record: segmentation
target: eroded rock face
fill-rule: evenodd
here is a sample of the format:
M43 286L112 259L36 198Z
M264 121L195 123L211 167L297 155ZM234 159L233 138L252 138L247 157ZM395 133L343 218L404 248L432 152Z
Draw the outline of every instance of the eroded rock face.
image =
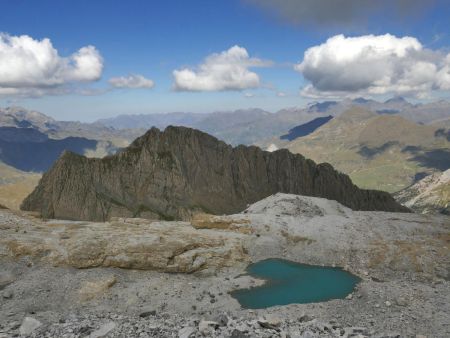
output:
M203 132L183 127L169 127L162 132L154 128L136 140L121 153L101 159L92 159L66 152L43 177L38 186L23 202L22 209L41 212L42 217L97 221L105 221L115 216L170 220L175 219L189 219L193 213L228 214L242 211L250 204L277 192L281 192L322 197L338 201L344 205L357 210L409 211L400 205L388 194L380 191L362 190L356 187L346 175L337 172L328 164L316 164L300 155L295 155L286 150L281 150L270 153L253 146L239 146L234 148Z
M108 267L115 267L131 269L154 270L168 272L191 273L207 269L211 271L245 262L249 259L241 243L244 235L238 232L226 232L196 229L184 222L151 222L147 220L142 220L137 225L135 219L122 219L114 222L96 223L66 222L41 222L37 220L34 226L27 227L23 226L24 232L18 233L11 229L0 239L0 256L4 255L17 258L27 256L41 259L55 266L71 266L77 268Z

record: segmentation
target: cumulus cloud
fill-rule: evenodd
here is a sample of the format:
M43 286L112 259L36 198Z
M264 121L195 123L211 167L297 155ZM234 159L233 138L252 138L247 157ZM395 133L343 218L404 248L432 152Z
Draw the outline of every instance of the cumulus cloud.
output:
M272 15L275 15L282 19L295 24L309 25L313 24L322 27L325 25L357 25L366 23L371 16L380 14L393 16L395 18L400 18L410 16L416 14L424 8L430 7L433 2L432 0L331 0L243 0L244 2L249 3L268 12Z
M267 147L266 151L271 152L273 152L279 149L276 145L272 143L273 144L271 144Z
M109 80L110 85L116 88L130 88L134 89L139 88L150 88L154 87L154 83L152 80L148 79L141 75L137 74L132 74L128 76L116 77L114 77Z
M392 93L406 95L425 96L435 90L450 90L450 54L446 55L439 51L435 51L425 48L415 37L405 37L399 38L389 34L376 36L372 35L353 37L338 35L330 38L323 44L309 48L305 51L303 61L295 66L295 69L303 74L304 78L311 82L302 91L303 95L313 97L369 94L374 95Z
M53 46L49 39L36 40L31 37L26 35L18 36L11 36L7 34L0 33L0 94L7 95L42 95L46 93L56 93L61 91L60 87L69 84L79 82L89 82L98 80L101 76L103 68L103 60L100 54L94 46L87 46L80 49L73 54L67 57L61 57Z
M252 88L256 88L260 86L260 77L256 74L248 69L252 67L262 67L270 65L270 62L250 57L246 49L238 46L234 46L229 49L220 53L215 53L207 57L202 64L195 69L186 68L173 71L174 81L174 89L182 91L211 91L242 90Z

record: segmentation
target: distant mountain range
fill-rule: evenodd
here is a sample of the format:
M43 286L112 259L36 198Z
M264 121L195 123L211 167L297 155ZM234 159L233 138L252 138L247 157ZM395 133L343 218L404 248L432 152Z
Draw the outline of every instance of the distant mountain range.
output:
M61 139L51 139L45 134L35 129L29 128L0 127L0 161L8 165L23 171L34 172L43 172L47 170L60 155L65 150L70 150L80 154L85 154L88 150L96 151L99 141L78 137L69 137Z
M321 117L326 115L325 113L306 109L291 108L282 110L276 113L272 113L259 109L252 109L207 113L202 114L196 113L175 113L159 114L137 115L121 115L115 118L99 120L95 123L120 130L123 128L144 128L148 129L152 127L163 129L170 125L177 126L183 126L197 129L208 133L230 144L235 145L243 144L248 145L258 142L259 140L278 135L283 132L288 130L298 124L307 122L317 117Z
M329 101L311 104L308 110L327 112L331 115L338 115L347 110L352 106L359 106L379 114L394 115L401 116L411 121L421 124L432 124L444 120L448 120L450 117L450 102L443 100L422 104L413 104L401 97L395 97L383 102L362 98L358 98L353 100L347 99L340 101Z
M163 129L170 125L191 127L208 133L232 145L258 145L265 149L271 145L270 150L285 147L320 162L329 162L339 170L349 175L360 187L380 189L392 192L400 190L432 172L449 169L450 113L450 102L442 101L424 104L412 104L399 96L383 102L360 98L351 100L316 102L302 108L289 108L272 113L259 109L251 109L205 113L170 113L139 115L123 115L90 123L67 121L58 121L41 113L17 107L0 108L0 162L20 172L27 171L44 172L55 161L63 150L68 149L90 157L103 157L129 145L133 140L152 127Z
M114 152L119 148L127 146L134 138L141 134L144 130L116 130L100 124L65 121L57 121L41 113L17 107L0 109L0 161L14 168L28 172L42 172L48 169L64 150L70 150L80 154L91 156L103 156Z
M176 113L132 115L122 115L112 118L98 120L95 124L99 124L117 130L142 128L147 129L154 126L162 130L169 125L184 126L201 130L217 137L233 145L243 144L247 145L254 144L261 144L270 139L286 133L293 128L319 118L330 116L338 116L353 106L359 106L381 115L391 115L400 116L420 124L450 124L450 101L440 101L424 104L413 104L400 97L396 97L383 102L359 98L351 100L316 102L304 108L295 108L283 109L275 113L271 113L260 109L252 109L207 113L203 114L195 113Z
M131 130L127 129L116 130L99 123L85 123L74 121L58 121L50 117L39 112L27 110L20 107L8 107L6 108L0 108L0 127L30 128L38 131L46 135L51 139L61 139L69 137L81 137L94 140L111 142L114 146L121 147L127 146L131 141L146 131L143 129L135 129Z

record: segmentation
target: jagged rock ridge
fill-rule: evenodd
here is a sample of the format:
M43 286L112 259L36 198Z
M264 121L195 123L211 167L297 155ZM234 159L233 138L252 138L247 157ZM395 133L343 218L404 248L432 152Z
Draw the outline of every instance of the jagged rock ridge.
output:
M357 188L346 175L337 172L328 164L316 164L300 155L295 155L286 150L281 150L270 153L253 146L239 146L234 148L210 135L190 128L169 126L163 131L153 128L120 153L100 159L88 158L66 151L49 171L44 175L38 186L23 202L21 209L40 212L42 217L99 221L103 221L115 216L172 219L189 219L193 212L200 211L215 214L227 214L242 211L247 205L277 192L281 192L322 197L334 200L356 210L409 211L394 200L388 193Z

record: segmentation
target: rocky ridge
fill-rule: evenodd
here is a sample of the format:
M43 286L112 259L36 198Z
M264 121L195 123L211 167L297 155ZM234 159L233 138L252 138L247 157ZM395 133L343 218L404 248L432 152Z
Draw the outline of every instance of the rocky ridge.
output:
M66 151L49 171L44 175L36 189L26 198L21 206L23 210L36 211L46 218L57 218L79 220L104 221L114 217L139 217L153 219L189 219L195 212L206 212L212 214L228 214L242 211L250 204L277 192L282 192L322 197L338 201L344 205L356 210L375 210L408 212L406 208L397 203L388 193L370 190L362 190L353 185L349 177L336 171L328 163L316 164L300 155L295 155L286 150L281 150L270 153L253 146L249 147L243 146L233 147L203 132L183 127L168 127L163 131L153 128L120 153L100 159L87 158Z

